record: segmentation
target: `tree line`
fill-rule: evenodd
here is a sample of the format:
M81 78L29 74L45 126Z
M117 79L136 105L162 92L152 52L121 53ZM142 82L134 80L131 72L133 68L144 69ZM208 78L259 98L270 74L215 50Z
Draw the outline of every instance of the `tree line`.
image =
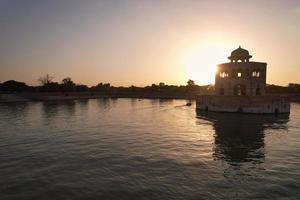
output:
M90 87L86 85L74 83L72 79L69 77L64 78L61 82L57 82L53 81L54 77L47 74L38 79L39 86L28 86L26 83L13 80L6 81L0 84L0 92L48 92L96 92L108 94L138 94L151 93L155 94L161 93L173 95L178 94L195 94L199 93L204 94L208 94L213 92L213 86L211 85L200 86L195 84L194 80L188 80L186 85L176 86L178 85L168 85L162 82L143 87L138 87L133 85L128 87L122 87L124 86L117 87L113 86L109 83L104 83L100 82L99 84Z
M79 84L74 83L72 79L69 77L64 78L61 82L55 82L53 77L48 74L39 78L38 80L40 84L39 86L28 86L26 83L13 80L6 81L0 84L0 92L4 93L17 92L58 92L95 92L107 94L137 94L141 95L146 93L149 94L160 94L173 95L196 94L212 94L214 90L214 85L206 85L200 86L195 84L194 80L188 80L186 85L176 86L178 85L168 85L162 82L143 87L138 87L133 85L129 87L117 87L113 86L109 83L100 83L94 86L88 87L87 85ZM267 85L266 91L270 94L300 94L300 84L291 83L287 86Z

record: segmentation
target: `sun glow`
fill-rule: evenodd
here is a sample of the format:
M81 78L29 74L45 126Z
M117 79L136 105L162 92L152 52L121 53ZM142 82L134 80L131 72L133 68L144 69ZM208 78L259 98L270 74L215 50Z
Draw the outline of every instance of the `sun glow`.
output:
M196 48L192 49L186 58L185 64L186 66L187 73L188 79L190 79L194 80L197 84L202 85L209 84L213 84L214 82L215 75L216 71L216 65L219 63L226 62L226 59L228 52L226 52L226 48L222 45L207 45L205 46L201 46L200 48Z

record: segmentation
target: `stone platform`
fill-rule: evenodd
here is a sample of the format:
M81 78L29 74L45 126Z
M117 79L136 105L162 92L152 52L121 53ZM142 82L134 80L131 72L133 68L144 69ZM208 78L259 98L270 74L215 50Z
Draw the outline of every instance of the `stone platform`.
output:
M271 95L259 96L234 96L212 95L202 95L197 97L196 102L196 109L201 110L217 112L235 112L244 113L265 114L269 114L290 113L290 102L288 97L284 96L275 96Z

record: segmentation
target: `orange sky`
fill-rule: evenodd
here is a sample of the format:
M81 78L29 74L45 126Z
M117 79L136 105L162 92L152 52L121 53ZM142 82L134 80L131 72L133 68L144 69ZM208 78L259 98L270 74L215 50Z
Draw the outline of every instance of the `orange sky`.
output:
M300 1L216 1L182 1L178 0L152 1L137 0L103 1L90 0L86 1L72 0L35 1L3 0L0 4L0 33L0 82L12 79L23 81L29 84L36 85L39 77L47 73L55 77L55 81L60 81L65 77L70 76L75 82L90 85L94 85L100 82L108 82L116 86L122 85L127 86L131 85L142 86L162 82L169 84L186 84L187 79L193 79L199 84L213 83L215 64L225 62L232 51L240 45L253 55L252 61L268 62L267 83L286 85L291 82L300 84L300 44Z

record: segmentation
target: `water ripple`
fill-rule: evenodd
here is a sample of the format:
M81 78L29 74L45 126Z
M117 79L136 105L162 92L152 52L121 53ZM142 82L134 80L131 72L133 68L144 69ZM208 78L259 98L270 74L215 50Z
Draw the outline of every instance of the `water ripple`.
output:
M187 108L185 100L162 100L110 99L87 100L58 102L34 102L14 104L0 104L0 199L194 199L300 199L300 163L300 104L292 104L291 116L265 116L207 113L195 113L195 105Z

